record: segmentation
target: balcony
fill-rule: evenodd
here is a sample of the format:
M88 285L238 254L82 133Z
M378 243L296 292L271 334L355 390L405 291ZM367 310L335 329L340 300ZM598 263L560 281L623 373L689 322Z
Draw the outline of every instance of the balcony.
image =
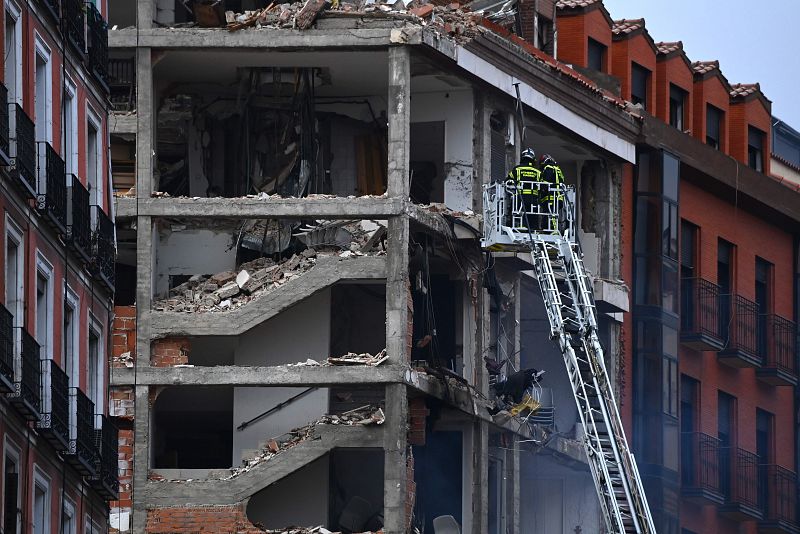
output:
M66 170L64 161L48 142L38 142L38 190L36 206L38 211L42 214L50 225L62 236L66 236L67 222L67 199Z
M778 315L772 314L760 315L758 328L759 352L763 359L762 367L756 369L756 377L769 384L777 386L796 386L798 382L796 363L797 354L796 350L797 334L797 327L795 323Z
M44 438L51 443L56 450L60 452L68 450L69 446L69 380L65 372L51 359L40 360L41 366L42 385L41 394L41 418L35 425Z
M110 291L114 291L115 257L114 230L114 224L101 208L100 206L92 206L93 211L93 219L95 222L95 228L92 237L92 258L90 270L93 276L106 286Z
M136 103L136 93L135 62L133 58L114 58L109 60L109 78L110 98L114 112L126 113L134 110Z
M85 52L86 47L85 36L85 23L84 4L83 0L64 0L62 5L63 17L63 30L71 46L82 56Z
M700 432L682 433L681 452L681 493L684 498L698 504L723 504L725 500L720 488L720 443L718 439Z
M800 504L798 500L798 485L795 473L776 465L761 465L759 474L761 479L760 484L760 502L763 518L758 524L758 532L765 534L795 534L800 533L800 525L798 525L798 508Z
M720 334L720 303L719 286L702 278L683 278L681 282L681 343L696 351L718 351L724 347L724 341Z
M107 88L108 78L108 35L107 24L93 3L87 3L88 64L89 69L103 86Z
M762 363L758 345L758 323L759 313L758 304L739 295L728 294L720 296L719 303L720 310L719 321L721 338L727 342L718 353L718 361L737 368L749 367L759 367Z
M33 337L23 328L19 328L19 333L21 337L21 353L16 362L17 371L14 386L14 392L9 395L9 400L27 420L38 420L40 415L41 370L40 365L40 346Z
M0 303L0 394L14 392L14 342L13 315Z
M92 477L96 475L97 451L95 447L93 422L94 414L94 404L78 387L70 387L69 392L69 443L68 452L65 457L68 463L72 465L84 476Z
M37 184L36 171L36 156L35 127L33 122L19 104L8 104L11 125L10 129L11 135L9 142L9 154L11 159L12 169L11 174L16 184L26 196L32 199L36 198L36 188Z
M107 416L99 416L102 422L102 429L95 429L95 448L100 451L97 463L95 477L90 479L90 483L106 500L117 500L119 493L118 468L118 430Z
M0 166L9 166L11 163L9 153L9 105L4 106L0 105ZM5 85L0 82L0 103L4 103L8 101L8 91Z
M77 176L68 174L67 179L68 186L67 191L68 210L67 215L67 244L86 264L91 260L91 244L90 195Z
M720 513L733 520L740 521L758 520L762 518L762 512L759 506L759 458L756 454L734 447L723 447L719 448L720 484L721 491L725 498L725 502L719 508Z

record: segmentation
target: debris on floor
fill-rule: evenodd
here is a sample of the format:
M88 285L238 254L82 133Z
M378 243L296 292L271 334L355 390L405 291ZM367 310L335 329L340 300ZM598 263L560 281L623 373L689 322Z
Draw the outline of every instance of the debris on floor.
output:
M292 367L313 366L324 366L328 365L343 366L378 366L387 361L388 357L385 349L374 355L367 353L356 354L350 352L344 355L336 357L329 357L321 363L312 359L308 359L304 362L292 363L287 365Z
M274 529L264 530L265 534L342 534L342 531L332 531L322 526L312 527L297 527L294 526L281 529ZM367 531L365 532L351 533L354 534L380 534L373 531Z
M367 405L339 414L332 414L324 415L315 421L303 427L296 428L281 436L267 440L262 446L260 451L243 462L243 466L231 469L231 474L223 480L228 480L247 472L254 467L303 442L313 439L319 439L315 431L318 426L325 425L354 426L373 426L382 425L385 421L385 415L382 408L371 405Z

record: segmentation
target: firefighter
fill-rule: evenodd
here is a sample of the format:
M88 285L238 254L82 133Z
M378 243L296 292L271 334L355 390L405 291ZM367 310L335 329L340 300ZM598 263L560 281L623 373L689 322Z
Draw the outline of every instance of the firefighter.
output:
M547 183L547 190L543 190L539 196L540 208L543 212L552 214L549 220L549 230L555 233L559 230L558 221L558 217L559 211L564 200L564 192L563 194L564 180L563 173L554 158L547 153L540 158L540 165L541 181Z
M522 227L526 228L530 225L537 225L538 221L534 220L538 216L532 215L525 216L524 214L532 212L532 207L537 206L538 202L539 192L538 185L534 182L540 182L540 172L536 167L536 156L533 149L527 148L522 151L520 158L520 164L514 167L508 174L508 180L513 182L516 187L516 192L515 194L520 201L523 212L522 217ZM514 213L512 213L512 226L514 226L513 221L513 217ZM526 225L526 218L529 219Z

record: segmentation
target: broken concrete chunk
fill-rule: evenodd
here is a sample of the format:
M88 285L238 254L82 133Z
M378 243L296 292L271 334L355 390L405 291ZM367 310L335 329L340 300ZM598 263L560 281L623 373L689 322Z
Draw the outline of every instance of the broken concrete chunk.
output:
M251 294L260 289L269 283L273 282L276 276L279 275L279 265L272 265L274 266L267 267L253 273L241 287L242 291L247 294Z
M314 258L318 255L317 254L316 250L312 248L307 248L301 252L301 256L304 258Z
M215 290L214 295L218 296L221 300L230 298L237 295L241 291L235 280L226 284L216 291Z
M235 281L239 288L242 288L245 284L250 278L250 277L249 273L245 270L241 270L236 277Z
M211 276L210 280L216 283L220 286L222 286L235 279L236 277L236 273L229 271L225 271Z
M209 307L214 306L220 302L221 298L215 293L211 293L204 298L202 302L203 305Z

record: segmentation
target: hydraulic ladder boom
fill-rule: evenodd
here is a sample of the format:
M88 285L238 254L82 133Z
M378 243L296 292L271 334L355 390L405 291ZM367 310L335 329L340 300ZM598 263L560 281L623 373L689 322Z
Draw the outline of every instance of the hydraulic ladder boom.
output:
M539 283L551 329L550 334L561 350L585 435L583 442L608 532L618 534L657 534L653 522L634 457L629 449L604 362L603 350L598 338L596 311L589 278L584 268L580 247L574 236L574 192L567 188L559 198L563 206L526 206L517 198L515 186L495 183L484 188L484 222L487 226L483 246L492 250L509 247L527 248L531 251L535 274ZM544 223L545 233L529 230L526 224L535 219ZM548 183L535 183L524 187L550 188ZM505 210L510 203L511 212L507 218Z

